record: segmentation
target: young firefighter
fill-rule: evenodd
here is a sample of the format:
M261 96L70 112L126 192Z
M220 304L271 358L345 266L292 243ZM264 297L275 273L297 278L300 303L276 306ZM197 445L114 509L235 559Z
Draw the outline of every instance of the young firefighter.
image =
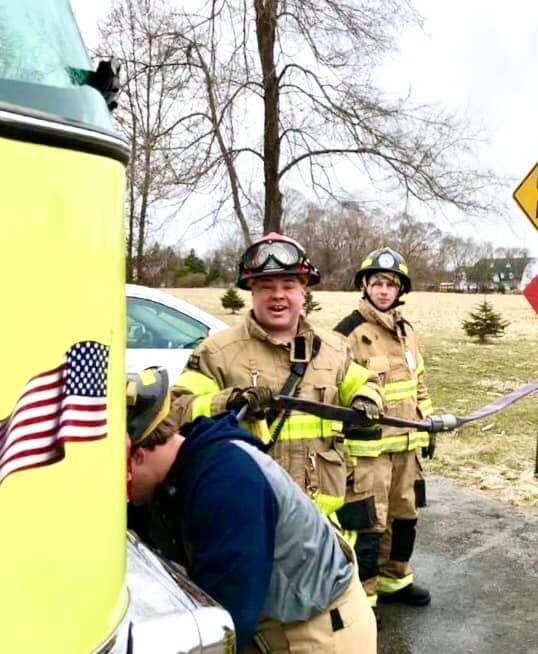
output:
M249 410L245 426L266 443L272 456L314 500L325 514L330 514L344 504L346 472L341 435L335 433L332 422L299 412L263 412L274 394L294 395L300 398L354 407L373 420L379 417L382 401L376 375L353 361L348 342L334 332L313 328L302 316L306 286L318 283L321 277L297 241L272 232L246 249L241 259L237 285L252 292L252 310L241 325L207 338L195 351L173 388L173 410L180 423L189 422L200 416L212 417L228 409L237 409L246 404Z
M415 584L409 561L413 551L417 518L416 508L425 505L425 485L417 451L422 446L424 454L433 455L434 441L424 432L411 432L407 429L383 427L382 432L353 430L355 440L345 441L354 476L349 481L345 507L338 514L343 528L358 531L355 549L359 562L360 577L372 606L376 606L378 593L380 602L399 602L418 606L430 603L430 593ZM411 291L411 282L406 264L401 255L385 246L368 254L355 276L355 286L363 291L358 308L340 322L335 329L348 337L356 361L377 372L383 384L387 415L418 420L432 414L432 406L424 380L424 366L414 329L400 314L401 294Z
M195 582L230 612L235 625L239 651L284 654L288 652L308 652L312 654L376 654L375 618L358 579L353 552L337 535L328 521L278 464L264 453L261 441L239 427L236 417L231 411L216 419L201 418L183 428L181 435L168 413L170 405L166 370L154 368L143 371L130 386L127 429L130 439L131 500L136 504L147 506L147 518L143 536L166 557L182 564Z

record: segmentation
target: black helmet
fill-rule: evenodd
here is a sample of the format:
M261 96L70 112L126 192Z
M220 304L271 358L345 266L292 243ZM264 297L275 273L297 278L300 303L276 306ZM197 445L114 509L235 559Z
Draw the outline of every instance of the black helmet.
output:
M132 443L138 445L165 419L170 410L170 400L168 374L164 368L153 367L144 370L137 374L128 376L127 393L127 431Z
M239 267L239 277L237 283L238 287L247 290L249 286L248 282L252 279L277 275L301 275L307 278L307 285L314 285L320 282L320 273L311 263L301 245L293 239L277 233L273 231L248 247L242 255Z
M411 291L411 280L409 276L407 264L402 256L394 250L388 247L383 247L370 252L361 263L360 268L356 273L354 282L356 288L360 289L362 285L362 280L367 274L377 272L391 272L398 275L402 284L402 293L407 293Z

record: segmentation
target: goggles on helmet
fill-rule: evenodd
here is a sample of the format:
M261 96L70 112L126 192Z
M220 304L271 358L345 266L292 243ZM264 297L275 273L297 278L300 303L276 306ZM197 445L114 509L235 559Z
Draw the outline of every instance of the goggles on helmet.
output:
M263 241L254 244L247 249L243 256L243 265L245 269L252 270L260 270L266 267L271 259L280 266L284 268L292 267L306 260L305 253L293 243L284 241Z

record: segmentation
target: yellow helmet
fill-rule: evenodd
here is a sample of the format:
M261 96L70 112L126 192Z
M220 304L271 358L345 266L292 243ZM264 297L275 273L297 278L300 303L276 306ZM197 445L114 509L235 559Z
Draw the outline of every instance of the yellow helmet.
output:
M401 281L402 285L402 293L407 293L411 291L411 281L408 271L408 267L403 257L396 251L388 247L383 247L370 252L363 260L355 276L355 287L359 289L362 287L362 281L364 277L370 273L379 272L391 272L397 274Z
M137 374L128 377L127 392L127 431L132 443L138 445L165 419L170 410L170 400L168 374L164 368L152 367L144 370Z

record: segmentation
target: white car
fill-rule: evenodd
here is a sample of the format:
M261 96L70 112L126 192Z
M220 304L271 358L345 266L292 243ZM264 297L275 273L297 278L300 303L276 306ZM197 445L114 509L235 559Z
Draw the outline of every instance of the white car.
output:
M148 287L126 284L127 306L127 338L126 365L127 373L135 373L152 366L163 366L168 372L170 382L174 383L186 364L195 346L208 336L228 328L227 324L189 303L164 292Z

